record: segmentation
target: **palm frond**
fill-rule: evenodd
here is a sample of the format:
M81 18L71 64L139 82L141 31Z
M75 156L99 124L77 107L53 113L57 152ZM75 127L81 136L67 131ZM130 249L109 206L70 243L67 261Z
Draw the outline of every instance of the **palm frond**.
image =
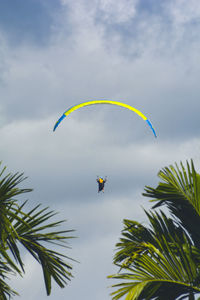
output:
M181 170L176 163L176 168L172 167L174 166L167 167L160 171L158 175L163 181L158 184L157 188L146 187L145 190L144 196L151 197L156 204L153 208L156 208L165 204L169 209L172 215L177 219L179 223L189 234L195 244L200 248L200 233L198 229L200 225L200 175L196 173L192 159L190 165L187 161L187 167L186 169L181 162Z
M141 299L162 299L175 299L180 295L200 292L199 277L200 279L200 250L192 245L189 238L182 229L162 212L160 214L151 212L146 213L150 221L151 227L147 228L136 222L128 220L124 220L125 228L122 233L123 236L117 245L118 251L115 256L114 261L120 268L120 273L108 277L126 281L123 283L112 285L118 290L112 293L113 300L117 300L126 294L126 299L132 300ZM173 290L170 295L166 291L171 286ZM164 297L168 294L168 298Z
M123 267L123 273L116 274L109 277L125 281L124 283L116 284L112 286L119 289L112 293L113 300L119 299L126 294L126 299L134 300L139 299L153 299L156 297L161 297L158 299L166 299L164 295L168 295L168 299L174 299L183 294L187 294L191 292L196 293L200 293L200 286L195 284L195 280L199 274L199 269L197 268L193 259L192 251L188 250L187 254L177 247L177 253L175 254L170 248L166 241L164 240L159 244L163 246L162 252L156 248L151 244L143 244L144 251L142 255L135 258L131 265L127 268ZM172 289L171 292L170 285Z
M59 226L63 225L64 220L51 222L52 218L57 214L47 208L40 208L40 205L37 205L32 209L27 212L25 211L26 201L19 205L16 197L24 193L32 191L31 189L21 189L17 186L23 182L26 178L21 174L17 173L13 175L11 174L4 175L6 168L3 168L0 174L0 216L1 220L0 227L0 299L6 299L6 292L14 295L16 293L7 286L3 279L1 280L1 261L6 266L5 273L15 272L18 274L22 275L22 271L25 272L23 260L21 256L20 245L24 247L40 264L43 272L46 289L48 296L51 292L51 282L53 278L60 287L64 287L72 277L71 271L73 266L67 261L74 261L71 258L55 250L48 248L44 243L48 243L55 247L61 246L65 249L69 248L67 241L73 237L71 234L74 230L56 230Z
M49 222L50 219L55 215L55 211L49 211L48 208L39 209L40 205L31 210L23 216L23 223L16 222L14 226L19 236L18 240L41 265L42 267L47 293L49 295L51 291L51 279L53 278L57 283L60 287L64 287L69 279L73 278L71 272L72 268L71 264L65 262L66 259L71 260L72 259L55 251L49 249L44 246L44 243L49 243L58 245L62 245L64 248L68 248L68 245L64 243L69 239L73 238L73 236L69 235L74 230L66 230L52 231L52 229L57 227L61 225L65 220L54 222Z
M12 268L10 268L6 261L4 263L2 259L0 261L0 299L5 300L9 299L13 296L15 296L19 294L11 288L6 282L6 279L8 279L8 274L11 274L16 275L13 272ZM1 249L0 252L1 254Z

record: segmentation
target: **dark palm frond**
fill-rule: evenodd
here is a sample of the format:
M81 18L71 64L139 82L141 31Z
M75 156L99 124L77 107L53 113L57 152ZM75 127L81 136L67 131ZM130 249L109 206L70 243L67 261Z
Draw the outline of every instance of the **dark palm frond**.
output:
M123 267L122 269L123 273L116 274L109 277L124 281L124 283L112 285L118 290L112 293L113 300L119 299L126 294L126 299L134 300L138 299L155 299L156 296L159 299L175 299L181 295L186 294L188 295L191 291L194 293L200 293L200 288L199 283L195 285L196 278L199 277L199 271L193 259L193 254L190 248L188 246L187 251L183 251L182 244L179 244L180 240L174 240L174 245L176 245L176 251L172 250L166 240L164 238L160 243L160 247L162 251L150 244L145 243L141 244L143 251L142 255L136 257L129 267ZM167 294L168 298L165 298Z
M169 209L174 218L176 218L181 225L189 234L195 244L200 248L200 232L198 229L200 226L200 175L196 173L192 159L190 165L187 161L187 167L186 169L181 162L181 170L176 163L176 169L172 166L164 168L158 175L164 182L160 182L156 189L146 186L144 196L151 197L151 198L158 203L152 208L156 208L160 206L165 204Z
M47 207L39 210L40 205L39 205L33 209L25 214L23 211L22 222L17 221L13 226L15 230L18 234L18 240L21 241L25 240L27 241L29 240L33 242L44 242L53 243L57 242L57 244L62 245L61 243L65 243L69 239L74 238L68 233L74 232L74 230L62 230L56 231L52 229L58 227L63 224L66 220L61 220L54 222L49 222L51 218L57 214L53 211L49 211ZM17 212L21 213L20 211Z
M62 246L65 249L69 248L67 241L73 237L71 234L74 230L57 230L57 228L63 224L65 220L50 222L56 213L46 208L41 209L39 204L27 212L25 210L26 201L19 205L16 197L24 193L32 191L31 189L21 189L17 186L22 183L25 179L22 174L17 173L13 175L11 174L4 175L6 168L3 168L0 174L0 216L1 220L0 227L0 299L7 299L6 296L16 294L5 282L6 276L1 276L1 261L6 267L3 273L10 274L13 272L22 275L22 271L25 272L23 260L21 256L20 245L24 247L41 265L44 276L46 289L48 296L51 292L51 281L53 278L60 287L64 287L72 277L71 271L73 266L67 261L74 261L70 257L55 250L47 248L44 244L50 243L54 247Z
M66 244L67 240L73 238L70 233L74 230L62 230L56 231L51 229L58 227L65 221L49 222L50 219L55 215L55 211L49 211L48 208L40 209L39 211L39 205L31 210L23 216L23 224L18 221L13 225L18 234L18 240L42 266L43 273L47 292L48 296L51 291L51 277L55 280L60 287L64 287L69 279L73 278L71 272L72 268L71 264L65 262L66 259L73 260L67 256L59 253L55 251L49 249L44 246L44 243L49 243L54 244L61 246L61 245L65 248L69 248L68 244Z
M144 250L143 247L141 249L141 241L148 243L153 243L153 233L152 231L141 224L135 221L129 220L124 220L124 229L122 232L122 237L120 238L120 242L117 243L116 246L118 250L114 258L114 263L117 265L121 264L127 266L134 260L137 256L142 254Z
M127 266L138 256L142 255L145 250L143 247L143 244L149 243L153 245L159 249L160 239L165 238L168 243L171 243L171 238L175 238L178 236L181 243L184 244L185 240L190 241L189 237L183 229L170 218L168 218L161 210L160 214L156 212L154 213L145 211L148 218L151 226L148 228L137 222L130 220L124 220L124 228L122 232L122 236L116 246L118 250L114 258L114 263L117 264L123 263Z
M70 281L72 277L73 277L71 273L72 267L70 264L65 262L64 259L70 259L69 257L61 254L55 251L50 250L42 246L41 244L27 240L23 239L21 242L23 245L37 261L41 264L43 272L47 295L50 295L51 291L51 279L53 278L60 287L63 288L67 283L67 281Z
M0 173L0 220L1 218L0 227L0 247L1 251L0 254L15 271L21 274L20 270L8 254L8 249L10 250L16 260L20 263L20 267L21 267L23 271L23 264L19 254L19 251L17 247L16 240L18 238L18 234L13 225L13 220L22 222L21 217L15 212L20 209L18 207L17 201L15 197L28 192L32 191L32 189L22 189L17 186L26 179L22 174L17 173L13 175L12 174L8 174L3 177L6 170L5 166Z
M118 251L115 256L114 263L120 267L120 273L108 277L126 281L123 283L112 285L118 290L112 293L113 300L117 300L126 294L126 299L132 300L155 299L176 299L180 296L186 295L187 297L191 293L195 294L200 292L200 256L200 250L191 244L191 241L187 234L175 223L162 212L160 214L151 212L146 213L150 221L151 227L147 228L136 222L128 220L124 221L125 227L122 233L123 236L117 245Z
M180 169L176 163L176 167L171 166L160 171L159 176L162 180L156 188L146 187L144 196L151 197L153 201L157 202L153 208L159 207L165 204L171 212L171 216L167 217L162 211L158 212L145 212L150 222L149 229L135 221L124 220L125 227L122 233L122 237L117 245L117 252L114 258L114 263L120 267L120 273L108 277L120 280L120 283L113 285L116 289L112 294L114 300L120 299L125 296L125 300L181 300L185 299L194 300L196 294L200 294L200 235L199 231L200 223L200 175L196 173L193 162L191 159L191 164L187 163L186 169L181 162Z
M23 173L19 173L11 174L9 173L2 178L3 175L6 170L6 167L4 167L1 172L0 175L0 204L4 204L8 202L12 202L16 199L13 197L15 197L24 193L30 192L33 190L31 189L22 189L18 187L20 183L21 183L28 177L24 177L24 175Z
M6 284L5 279L4 280L0 279L0 299L5 300L10 299L14 296L18 295L18 293L12 289L9 285Z
M15 232L12 224L12 220L18 218L18 215L16 215L16 210L18 210L18 206L15 197L25 193L30 192L33 190L31 189L22 189L18 187L19 184L23 182L26 178L21 174L15 173L17 174L11 175L13 174L8 174L1 178L2 177L6 169L7 168L3 168L0 175L0 218L1 220L0 225L0 229L1 243L4 243L4 237L8 238L7 237L8 234L14 237L15 237L17 233ZM21 218L19 220L21 223Z
M12 268L10 268L6 261L4 263L2 258L0 258L0 299L5 300L12 298L12 296L15 296L19 294L11 288L6 282L6 281L8 278L8 274L11 274L16 275L13 272ZM1 254L1 250L0 248L0 252Z

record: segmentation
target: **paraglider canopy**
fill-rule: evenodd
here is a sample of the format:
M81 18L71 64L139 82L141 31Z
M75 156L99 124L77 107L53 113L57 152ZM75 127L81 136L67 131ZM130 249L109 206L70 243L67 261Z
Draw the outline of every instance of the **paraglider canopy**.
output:
M155 130L152 125L151 123L144 114L137 109L127 104L120 102L116 101L104 100L92 100L94 101L89 101L78 104L73 106L63 113L63 114L58 120L55 125L53 129L54 132L63 119L74 111L82 107L89 106L89 105L104 104L115 105L123 107L128 109L134 112L142 118L148 125L151 129L155 137L157 137Z

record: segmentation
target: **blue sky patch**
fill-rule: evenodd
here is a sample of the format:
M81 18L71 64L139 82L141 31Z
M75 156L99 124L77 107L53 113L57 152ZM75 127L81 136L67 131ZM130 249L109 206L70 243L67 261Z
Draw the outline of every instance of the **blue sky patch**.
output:
M54 20L53 18L53 14L60 9L61 5L58 0L49 1L45 0L27 0L9 1L11 0L4 1L0 0L0 31L5 32L10 43L15 44L21 43L25 40L35 43L39 44L43 44L47 42L49 37Z

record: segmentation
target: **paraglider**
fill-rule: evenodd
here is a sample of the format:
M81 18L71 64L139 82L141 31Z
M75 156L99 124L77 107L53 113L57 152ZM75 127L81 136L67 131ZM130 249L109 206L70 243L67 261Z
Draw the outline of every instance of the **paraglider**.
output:
M107 178L106 176L104 180L103 177L97 177L96 182L97 180L98 186L98 193L102 191L103 193L104 191L104 186L107 180Z
M74 111L82 107L99 104L106 104L119 106L127 109L134 112L135 113L145 121L151 129L155 137L157 137L155 130L152 125L151 123L143 113L137 109L132 106L121 102L109 100L93 100L91 101L87 101L73 106L67 109L63 114L57 121L54 126L53 131L55 131L58 126L63 120L66 116L68 116ZM96 180L98 184L98 193L102 191L103 193L104 191L104 187L107 180L107 178L100 177L98 176Z
M91 105L100 104L104 104L115 105L123 107L128 109L134 112L140 116L143 119L143 121L144 119L151 129L155 137L157 137L156 134L156 133L151 123L144 114L137 109L127 104L120 102L116 101L104 100L92 100L94 101L89 101L78 104L73 106L63 113L63 114L58 120L55 125L53 129L54 132L58 126L63 119L74 111L82 107Z

